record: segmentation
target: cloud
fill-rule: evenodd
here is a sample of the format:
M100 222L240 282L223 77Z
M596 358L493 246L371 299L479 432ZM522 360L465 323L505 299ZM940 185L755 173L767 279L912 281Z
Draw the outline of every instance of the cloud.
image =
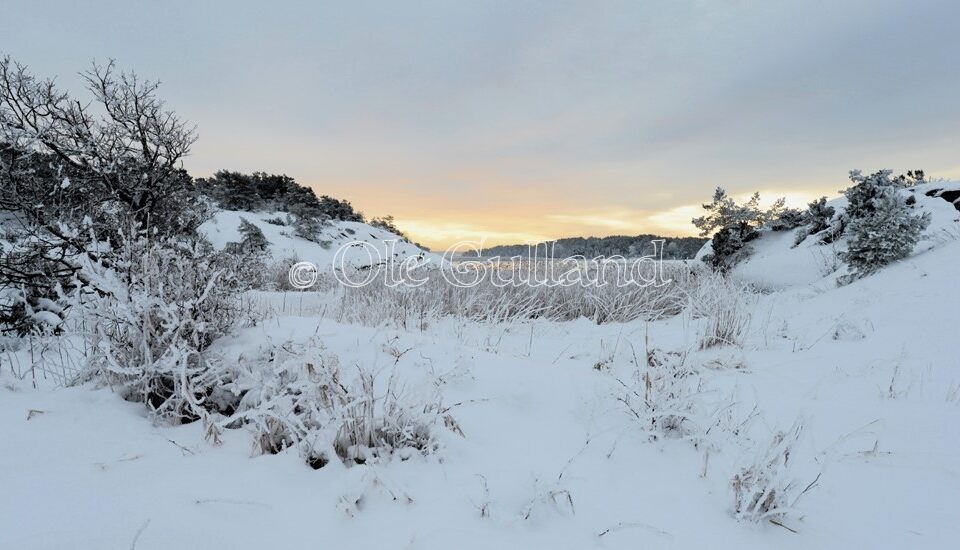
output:
M91 10L77 2L53 1L6 6L0 29L13 54L44 76L60 76L65 84L93 58L116 57L121 66L162 81L161 93L171 107L199 125L200 140L185 166L200 177L221 168L285 173L323 193L349 200L368 215L392 214L422 241L438 247L460 237L486 234L499 241L610 233L692 233L689 220L718 184L737 194L767 188L766 196L836 194L850 169L925 169L934 176L958 174L952 160L960 146L960 103L953 97L960 82L957 58L960 36L953 28L960 6L952 1L856 0L841 3L816 0L774 2L695 0L539 3L502 0L478 3L435 0L413 4L367 1L349 3L303 2L278 8L249 0L186 4L171 15L159 7L117 2L107 10Z
M627 230L632 231L638 230L644 225L638 222L635 214L618 212L614 213L577 215L565 215L561 214L555 215L547 215L546 219L560 222L576 224L578 226L598 228L608 231L610 230L621 231Z

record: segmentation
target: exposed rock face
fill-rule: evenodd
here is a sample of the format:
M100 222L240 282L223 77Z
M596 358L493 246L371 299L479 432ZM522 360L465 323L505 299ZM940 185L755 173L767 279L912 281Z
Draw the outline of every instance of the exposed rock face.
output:
M936 188L928 190L925 194L931 197L939 197L953 204L956 209L960 212L960 189L952 189Z

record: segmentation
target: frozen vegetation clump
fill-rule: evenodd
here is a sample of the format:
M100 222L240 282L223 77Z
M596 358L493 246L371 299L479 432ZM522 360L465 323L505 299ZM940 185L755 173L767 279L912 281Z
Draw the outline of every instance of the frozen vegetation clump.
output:
M701 350L716 346L732 345L736 346L741 344L746 336L752 317L752 308L755 301L755 295L748 286L722 274L713 274L699 278L699 283L690 294L688 307L694 319L700 319L701 324L698 335L698 345Z
M645 364L637 366L629 383L618 380L624 391L618 399L628 412L653 439L664 437L687 437L697 433L702 429L703 421L700 417L702 400L699 395L701 391L701 379L697 371L687 364L685 355L674 352L667 352L653 348L645 353Z
M77 292L73 298L80 313L89 357L85 377L106 383L127 399L144 403L159 417L178 423L204 418L216 406L207 399L225 380L226 374L207 350L215 339L240 326L243 313L240 281L236 275L235 257L213 253L205 242L152 242L145 239L127 240L109 266L94 263L86 269L91 281L105 295L92 299Z
M402 381L395 367L386 374L359 367L343 368L338 357L314 339L303 344L286 343L275 347L258 360L236 366L233 370L233 380L226 388L238 398L235 413L223 422L226 427L245 427L253 432L256 449L262 453L273 454L288 449L297 449L311 467L318 468L336 458L348 464L361 464L384 459L394 455L402 459L435 453L440 447L439 432L444 429L459 431L455 421L442 404L442 398L436 385L419 393Z
M734 499L733 511L736 518L743 521L754 522L770 521L782 525L782 521L794 513L797 500L814 486L819 477L804 487L800 485L792 475L795 447L802 431L802 424L798 421L788 430L775 432L767 443L761 444L755 457L740 467L739 471L731 478L731 488Z

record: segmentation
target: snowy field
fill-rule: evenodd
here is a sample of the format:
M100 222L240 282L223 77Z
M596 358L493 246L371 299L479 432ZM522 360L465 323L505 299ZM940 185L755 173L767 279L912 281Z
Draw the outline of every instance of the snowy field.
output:
M59 346L37 342L0 360L0 488L0 549L212 548L237 549L345 546L356 548L953 548L960 537L960 359L958 355L960 243L955 227L956 210L939 200L935 224L911 258L839 289L808 246L792 249L773 233L761 238L755 254L726 281L703 273L684 283L685 307L675 314L626 322L484 319L410 311L398 322L395 308L364 313L344 308L374 307L336 287L309 292L256 293L249 298L259 313L254 325L216 342L214 349L225 365L242 366L265 394L279 369L333 369L347 380L370 381L369 413L395 420L409 443L386 453L361 446L331 450L319 461L304 460L303 445L265 454L256 428L220 426L213 438L203 421L174 426L151 420L142 404L125 402L107 388L61 385L72 364ZM280 398L266 396L262 400L283 416Z

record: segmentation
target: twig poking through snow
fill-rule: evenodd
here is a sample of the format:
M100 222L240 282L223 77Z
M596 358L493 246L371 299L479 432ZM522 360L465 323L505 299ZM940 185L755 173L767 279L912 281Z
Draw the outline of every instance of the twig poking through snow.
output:
M179 448L184 455L185 457L188 453L190 455L194 455L195 453L194 451L190 449L179 444L173 440L171 439L167 439L168 442Z
M666 531L664 531L648 524L637 522L619 522L618 524L606 529L598 534L598 537L602 537L610 533L626 528L642 528L671 539L674 538L672 534Z
M150 519L147 519L139 528L136 533L131 543L130 550L135 550L138 541L143 532L150 523Z

